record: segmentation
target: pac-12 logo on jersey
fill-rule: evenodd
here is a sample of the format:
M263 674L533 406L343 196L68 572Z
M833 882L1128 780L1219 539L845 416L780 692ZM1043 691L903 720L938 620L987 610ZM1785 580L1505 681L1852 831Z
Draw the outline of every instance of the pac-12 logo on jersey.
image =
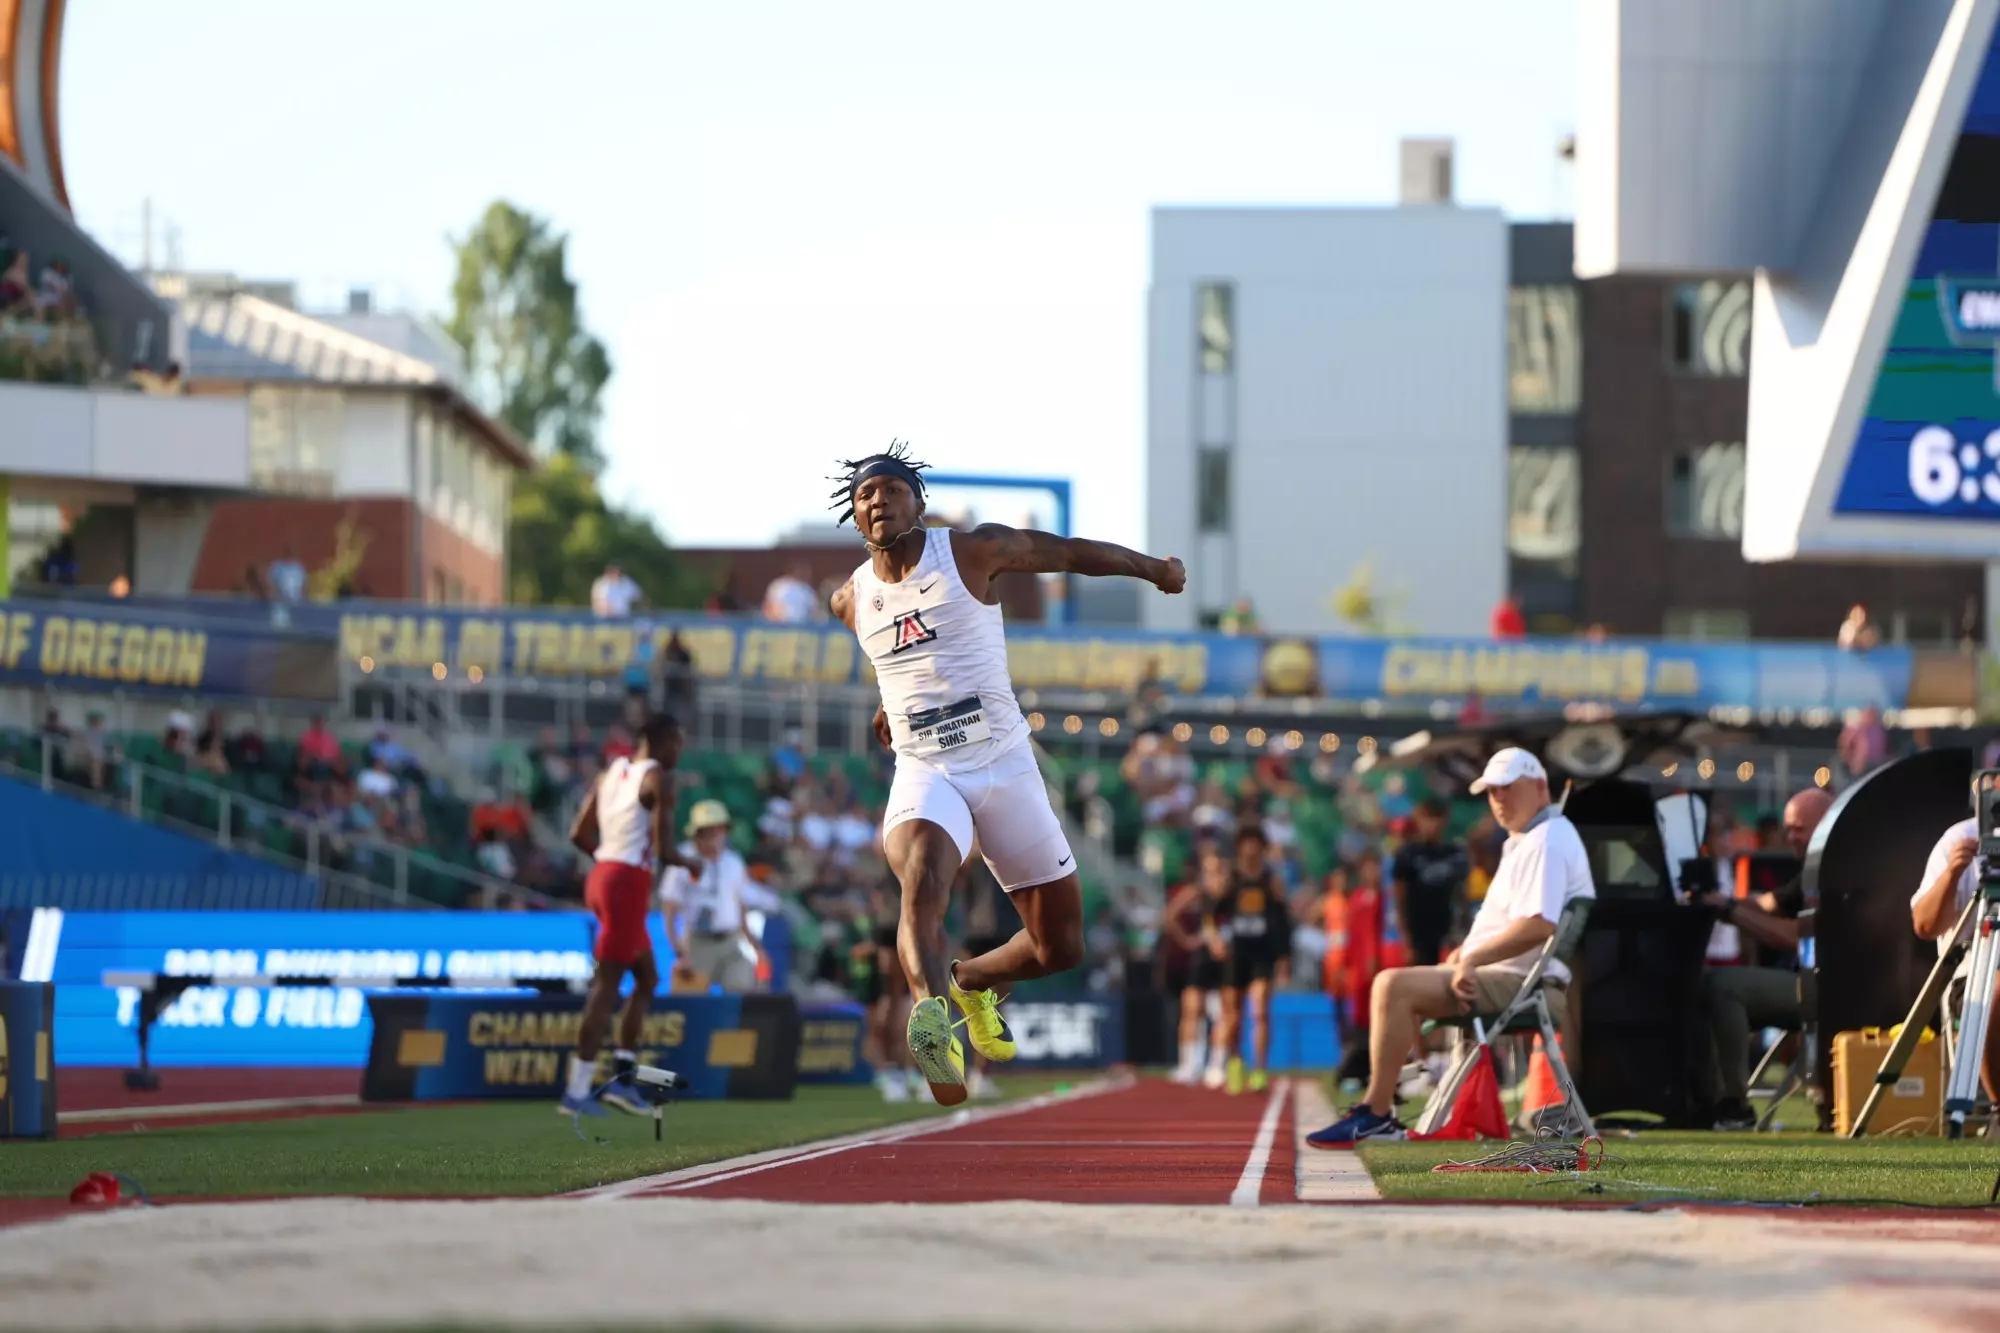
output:
M935 640L938 634L923 620L921 610L914 610L894 616L894 641L890 650L893 655L917 645Z

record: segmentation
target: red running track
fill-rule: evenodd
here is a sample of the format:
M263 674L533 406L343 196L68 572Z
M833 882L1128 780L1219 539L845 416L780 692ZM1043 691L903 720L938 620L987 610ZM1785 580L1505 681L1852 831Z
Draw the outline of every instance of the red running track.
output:
M882 1142L864 1142L850 1148L725 1178L657 1187L644 1194L807 1203L953 1203L1007 1201L1140 1204L1225 1205L1245 1185L1240 1203L1292 1203L1295 1199L1293 1130L1289 1096L1270 1125L1269 1147L1260 1181L1244 1179L1279 1084L1266 1094L1236 1096L1147 1079L1109 1091L1059 1100L1037 1109L956 1126Z

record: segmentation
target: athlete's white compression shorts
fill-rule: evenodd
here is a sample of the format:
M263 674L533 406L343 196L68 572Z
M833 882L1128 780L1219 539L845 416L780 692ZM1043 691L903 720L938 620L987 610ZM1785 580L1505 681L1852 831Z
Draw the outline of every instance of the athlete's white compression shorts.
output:
M925 820L943 827L955 841L962 860L971 852L976 831L980 852L1002 889L1009 892L1058 880L1074 872L1076 864L1029 745L1014 746L988 766L951 773L924 760L898 755L883 822L884 833L910 820Z

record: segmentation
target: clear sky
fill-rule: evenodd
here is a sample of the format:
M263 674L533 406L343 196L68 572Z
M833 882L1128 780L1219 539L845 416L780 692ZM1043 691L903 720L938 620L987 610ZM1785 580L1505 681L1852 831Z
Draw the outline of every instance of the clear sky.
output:
M1079 532L1135 544L1144 540L1144 317L1150 207L1156 204L1377 204L1393 202L1401 135L1455 136L1459 197L1531 220L1570 212L1553 145L1573 125L1575 0L1229 0L1021 0L1005 6L813 0L74 0L69 6L60 104L68 183L80 220L129 259L137 259L142 201L151 199L156 229L172 223L187 267L303 281L320 290L373 284L435 312L448 302L449 236L499 196L550 216L569 233L586 316L615 360L604 431L613 495L645 506L681 545L755 544L822 517L831 461L903 437L940 469L1072 477ZM1025 501L982 505L985 517L1019 520Z

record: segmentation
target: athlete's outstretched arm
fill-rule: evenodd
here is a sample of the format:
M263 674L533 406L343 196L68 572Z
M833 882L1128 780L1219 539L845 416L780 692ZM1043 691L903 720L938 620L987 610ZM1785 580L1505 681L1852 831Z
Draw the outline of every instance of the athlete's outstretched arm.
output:
M1086 576L1125 576L1141 579L1172 595L1183 591L1186 571L1178 558L1157 559L1109 542L1063 537L1031 529L1017 529L998 524L983 524L965 535L966 545L976 554L988 575L1006 572L1075 574Z

